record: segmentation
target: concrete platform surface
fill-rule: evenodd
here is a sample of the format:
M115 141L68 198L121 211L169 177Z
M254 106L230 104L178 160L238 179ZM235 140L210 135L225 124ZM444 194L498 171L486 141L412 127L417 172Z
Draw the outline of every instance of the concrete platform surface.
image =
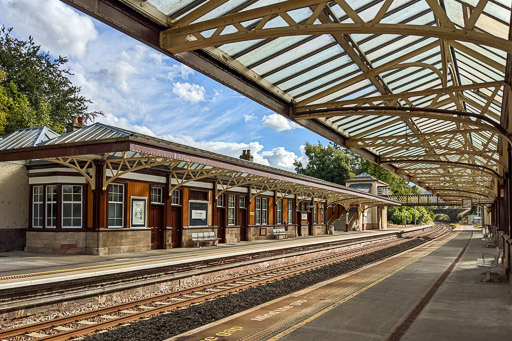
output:
M491 252L495 250L485 248L479 233L454 233L446 240L433 242L396 256L367 266L361 269L314 286L190 332L175 338L177 340L202 340L229 332L222 340L285 340L289 341L332 340L354 341L377 340L397 340L401 338L390 338L406 319L410 324L400 340L462 340L466 341L481 340L512 340L512 321L511 286L505 279L502 266L497 269L498 275L492 277L502 282L481 282L483 270L476 266L476 259L484 252ZM462 251L465 245L469 245L460 260L446 278L413 318L409 319L413 311Z
M0 253L0 290L46 283L71 280L114 273L125 272L211 259L254 253L268 250L288 248L300 245L310 245L324 243L330 241L356 239L362 237L391 234L397 233L397 229L389 230L375 230L344 232L337 232L333 235L312 236L275 240L266 240L228 244L222 243L216 246L197 248L180 248L99 256L95 255L67 255L37 254L18 251ZM406 231L411 231L424 228L424 226L410 226Z

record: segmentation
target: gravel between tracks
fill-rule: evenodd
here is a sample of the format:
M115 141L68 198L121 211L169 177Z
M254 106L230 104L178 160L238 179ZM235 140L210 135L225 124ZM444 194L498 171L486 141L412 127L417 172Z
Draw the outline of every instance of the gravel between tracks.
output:
M428 239L417 238L395 246L357 257L292 277L266 284L185 308L142 320L136 322L87 337L82 340L91 341L136 340L161 340L169 338L237 313L308 287L315 284L354 270L368 264L396 254L426 242Z

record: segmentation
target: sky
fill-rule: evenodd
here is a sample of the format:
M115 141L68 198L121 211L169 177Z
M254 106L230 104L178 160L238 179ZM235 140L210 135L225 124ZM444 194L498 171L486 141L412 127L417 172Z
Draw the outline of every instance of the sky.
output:
M13 28L13 34L24 41L31 35L42 50L50 52L54 56L68 56L67 66L73 74L70 78L74 85L81 87L81 94L93 101L88 109L105 112L104 116L98 117L95 121L238 158L244 149L250 149L256 162L294 172L293 162L297 159L305 163L304 146L305 142L327 144L326 140L215 81L88 16L56 0L0 0L0 25Z

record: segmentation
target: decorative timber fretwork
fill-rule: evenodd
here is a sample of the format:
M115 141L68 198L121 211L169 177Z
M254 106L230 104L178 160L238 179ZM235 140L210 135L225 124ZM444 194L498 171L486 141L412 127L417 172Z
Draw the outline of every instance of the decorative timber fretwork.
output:
M53 158L47 158L43 160L49 161L60 164L73 169L77 171L84 176L90 185L93 191L95 189L96 167L93 161L93 159L89 159L81 157L57 157Z
M265 182L265 178L263 177L246 175L244 176L237 176L233 174L231 176L227 176L219 177L216 182L215 193L215 198L224 193L234 188L244 186L261 184ZM219 187L221 188L219 191Z
M180 187L185 185L193 181L196 181L202 179L220 176L228 176L234 173L233 171L225 169L219 168L208 168L196 169L192 168L195 164L187 163L186 169L180 169L172 170L169 176L169 196L174 191ZM173 184L174 181L177 184Z
M170 170L180 162L166 158L148 155L149 156L137 156L127 157L128 153L124 152L120 158L108 158L108 154L104 156L105 162L103 173L103 190L107 189L108 185L123 175L140 170L163 165L168 166ZM107 170L110 171L110 177L107 179Z

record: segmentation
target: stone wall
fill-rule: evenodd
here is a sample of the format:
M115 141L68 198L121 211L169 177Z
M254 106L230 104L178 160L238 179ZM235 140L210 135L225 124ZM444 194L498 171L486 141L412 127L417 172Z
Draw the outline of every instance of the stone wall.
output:
M187 247L195 247L195 242L192 241L192 233L206 232L210 232L214 231L216 236L217 236L217 229L210 228L204 227L206 228L184 228L182 234L182 247L186 248ZM210 246L215 245L213 241L209 242L201 242L201 246Z
M312 231L314 236L319 235L325 235L326 233L326 226L324 225L314 225L312 229L314 231Z
M301 235L302 236L308 236L309 234L309 229L308 225L303 225L300 227Z
M227 227L225 228L226 238L226 243L239 243L240 241L240 227Z
M27 171L24 165L6 162L0 162L0 251L4 251L23 250L25 243L25 230L29 224L29 203L30 189L28 181Z
M146 251L151 250L151 231L148 229L141 230L135 229L121 229L117 230L103 230L99 232L78 230L76 231L53 231L49 230L31 231L27 231L26 236L26 244L25 251L30 252L48 254L90 254L97 255L116 254L130 252Z

